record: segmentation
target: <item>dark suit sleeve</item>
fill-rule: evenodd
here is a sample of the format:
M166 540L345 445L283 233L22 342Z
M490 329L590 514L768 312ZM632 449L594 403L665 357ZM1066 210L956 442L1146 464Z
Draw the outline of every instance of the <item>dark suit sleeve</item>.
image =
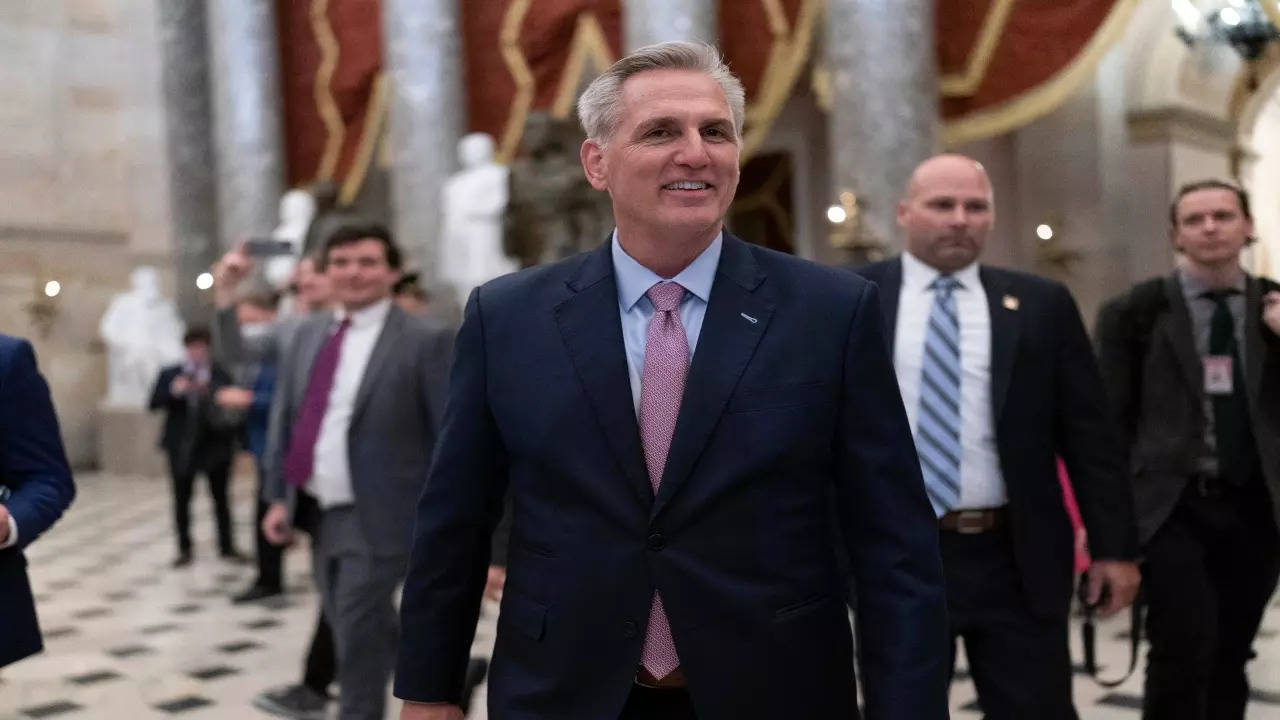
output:
M509 494L504 505L502 517L495 529L492 537L490 566L506 567L512 527L512 505L511 498Z
M263 482L261 491L263 500L269 503L285 501L288 494L283 474L283 461L292 427L294 409L292 404L295 393L295 383L303 381L297 377L299 337L304 334L305 328L299 328L297 332L291 333L289 342L281 348L280 362L275 369L275 384L269 411L267 433L261 462Z
M1122 434L1122 447L1131 449L1137 428L1137 397L1139 368L1135 366L1132 332L1132 323L1125 296L1121 296L1106 303L1099 312L1096 325L1096 345L1099 367L1112 414Z
M1054 289L1052 325L1059 340L1054 362L1058 415L1055 421L1056 447L1067 467L1089 538L1090 552L1095 558L1107 560L1133 559L1136 555L1137 536L1132 497L1120 434L1109 408L1106 391L1076 304L1065 287L1058 286Z
M5 504L18 529L17 549L21 550L56 521L74 498L75 488L60 435L59 426L46 382L38 371L32 346L25 341L19 341L13 349L0 381L0 483L9 487L12 494Z
M461 695L465 671L487 573L492 532L499 519L507 487L506 454L487 400L485 332L479 290L472 292L457 340L442 428L424 492L419 500L412 551L401 603L401 637L394 695L406 700L424 702L457 702Z
M156 410L167 409L179 399L170 393L170 386L180 370L176 368L166 368L161 371L153 388L149 404L149 410Z
M925 493L917 456L883 333L877 288L868 282L860 298L848 335L844 372L843 404L837 438L838 457L836 495L841 528L856 583L856 603L867 718L913 720L946 718L950 658L944 588L935 515Z

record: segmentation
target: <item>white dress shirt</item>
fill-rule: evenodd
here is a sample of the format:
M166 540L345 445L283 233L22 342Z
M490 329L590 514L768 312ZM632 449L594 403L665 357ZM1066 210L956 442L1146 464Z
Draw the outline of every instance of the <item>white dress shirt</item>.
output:
M695 353L711 291L715 278L723 244L723 232L683 270L673 278L662 278L627 254L618 241L615 229L611 248L618 293L620 315L634 408L638 419L639 414L644 361L647 343L648 328L655 310L646 293L655 284L668 280L682 285L687 291L681 303L680 314L690 352L690 362Z
M355 499L350 470L348 450L348 435L357 394L374 347L383 328L392 303L388 298L349 314L351 322L342 344L335 376L315 447L313 471L305 489L317 499L320 506L326 509L353 503ZM348 314L340 308L335 314L333 331Z
M951 275L961 284L953 293L960 325L961 392L960 405L962 458L960 473L961 485L958 509L994 508L1007 504L1007 494L1000 467L994 424L991 378L992 339L988 300L975 262ZM925 337L935 293L930 286L941 273L905 251L901 256L902 272L894 345L894 365L913 435L917 429Z

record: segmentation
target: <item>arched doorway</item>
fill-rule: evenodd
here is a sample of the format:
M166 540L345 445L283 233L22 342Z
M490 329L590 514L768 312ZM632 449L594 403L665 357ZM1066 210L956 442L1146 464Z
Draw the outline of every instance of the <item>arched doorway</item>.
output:
M1272 63L1270 70L1262 80L1257 91L1244 106L1239 123L1239 142L1242 150L1240 179L1250 193L1258 243L1253 246L1249 264L1252 272L1273 278L1280 277L1280 63Z

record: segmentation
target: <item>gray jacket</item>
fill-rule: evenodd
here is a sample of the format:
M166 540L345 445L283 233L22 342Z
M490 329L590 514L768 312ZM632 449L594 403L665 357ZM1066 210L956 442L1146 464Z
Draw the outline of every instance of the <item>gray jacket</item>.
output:
M377 555L401 555L409 552L414 511L426 477L445 401L453 335L449 329L421 318L414 318L393 306L377 339L359 387L348 436L348 454L356 508L369 547ZM264 494L269 501L284 501L296 509L296 491L285 483L282 466L293 423L303 402L312 364L333 322L333 314L321 311L305 319L281 351L264 463Z
M1100 311L1096 329L1101 371L1130 452L1130 464L1140 541L1145 545L1172 513L1189 479L1197 473L1197 460L1206 454L1202 364L1194 343L1192 321L1178 281L1172 276L1145 282L1107 303ZM1280 525L1280 339L1262 321L1262 296L1280 287L1268 280L1250 277L1247 284L1243 350L1245 387L1259 458Z

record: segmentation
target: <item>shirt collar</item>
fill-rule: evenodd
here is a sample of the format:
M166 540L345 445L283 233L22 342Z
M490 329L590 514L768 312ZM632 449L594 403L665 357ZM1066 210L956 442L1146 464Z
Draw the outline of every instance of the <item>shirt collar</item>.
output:
M659 276L627 254L618 241L616 228L612 238L611 251L617 285L619 303L624 312L629 312L653 285L668 279ZM723 230L699 256L671 280L683 286L686 290L706 303L709 299L723 245Z
M1179 267L1176 271L1180 285L1183 290L1184 297L1193 299L1202 297L1212 290L1183 268ZM1234 291L1242 294L1246 292L1246 276L1243 272L1239 279L1225 290Z
M920 260L908 251L904 251L901 256L903 269L902 286L904 290L913 293L921 293L929 289L932 284L941 274L938 270ZM980 287L979 265L976 260L950 275L960 283L960 289L976 289Z
M334 313L335 320L340 323L349 316L353 327L362 327L375 326L382 323L389 313L392 305L392 300L388 297L359 310L348 313L345 308L339 306Z

